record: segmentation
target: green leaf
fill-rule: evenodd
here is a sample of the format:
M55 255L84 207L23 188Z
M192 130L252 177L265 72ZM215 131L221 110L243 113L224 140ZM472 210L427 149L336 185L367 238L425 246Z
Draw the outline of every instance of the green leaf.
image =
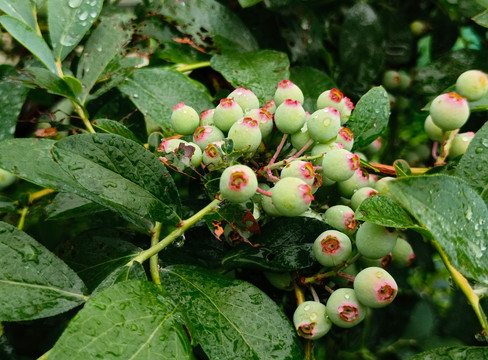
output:
M73 193L58 193L50 203L45 208L47 219L50 220L74 218L80 217L85 215L89 215L106 210L104 207L85 198L79 196Z
M150 69L138 69L118 87L119 89L128 96L141 112L149 119L167 131L170 128L172 108L176 105L181 102L193 107L198 112L211 108L214 108L209 95L194 84L194 82L185 75L175 70L167 68L154 68Z
M181 220L178 215L180 203L177 190L172 178L163 164L142 146L132 141L116 135L108 134L86 134L67 137L56 143L52 151L55 161L74 179L79 187L91 195L90 199L110 209L135 224L150 229L155 221L166 222L175 225Z
M98 119L93 121L94 127L103 131L107 133L118 135L141 144L142 143L133 132L124 125L117 121L112 120L108 119Z
M79 80L72 76L68 76L64 75L62 79L68 86L73 94L74 94L75 98L78 98L82 91L82 85L80 81Z
M75 192L78 187L75 181L58 166L53 160L50 153L52 147L56 141L46 139L18 138L0 141L0 167L14 174L19 177L38 185L60 191Z
M430 350L421 353L409 358L408 360L471 360L475 360L484 359L488 357L488 348L484 347L477 347L459 346L457 347L443 347Z
M103 5L103 0L48 0L48 19L49 33L56 61L62 61L81 40L93 23L98 17Z
M464 180L479 193L482 198L488 203L488 134L488 123L485 123L477 132L475 136L471 141L466 153L462 157L457 168L456 167L455 175L460 177Z
M488 285L488 258L485 254L488 246L488 208L479 195L461 179L444 175L406 177L386 183L391 193L398 202L413 215L420 224L432 234L433 240L437 242L445 252L449 260L464 276Z
M302 66L298 67L292 67L290 70L290 80L300 87L304 95L304 108L310 112L313 112L316 108L316 101L320 94L325 91L337 87L333 79L323 72L315 68L306 66Z
M12 81L10 77L14 76L18 76L18 74L14 67L6 65L0 65L0 141L7 139L13 138L15 133L17 120L26 98L27 97L28 89L23 86L18 82Z
M195 0L183 3L177 0L169 0L160 5L158 10L166 19L169 22L176 24L177 29L184 34L188 34L195 45L201 48L220 52L229 51L243 52L257 50L258 46L257 42L250 31L240 18L225 6L214 0Z
M76 100L76 96L71 86L76 87L75 82L79 81L71 77L66 77L67 81L59 77L55 74L43 68L37 67L30 67L23 70L25 74L30 78L23 82L27 85L34 85L46 89L49 93L62 96L71 99Z
M358 97L365 93L378 77L382 70L385 58L385 39L382 25L378 16L372 7L364 2L358 2L348 10L340 32L339 45L338 53L339 53L341 71L339 76L341 89L350 97Z
M13 200L9 198L4 196L0 196L0 211L15 213L18 212L18 204Z
M239 4L244 8L250 7L259 3L263 1L264 0L238 0Z
M57 72L54 58L50 48L41 36L35 32L32 28L20 20L10 16L5 15L0 17L0 24L20 43L25 47L43 63L51 72L55 73Z
M35 9L35 5L29 0L0 0L0 9L8 15L21 21L34 30L38 27L36 19L33 10Z
M399 228L419 228L419 226L401 206L389 197L380 195L376 195L365 199L356 211L355 216L357 220L365 221L386 227Z
M261 235L251 239L255 247L248 244L244 244L237 246L226 255L222 261L222 265L234 267L249 267L263 270L280 271L290 271L309 267L315 263L315 258L312 251L313 242L317 236L324 231L331 229L326 223L315 219L304 217L298 217L288 218L282 217L271 221L262 227L261 231Z
M292 325L277 305L260 290L247 282L233 279L193 266L172 266L161 270L161 279L169 293L174 294L175 298L186 312L189 321L188 326L193 340L200 345L210 359L277 359L281 360L294 359L305 359L300 342Z
M112 359L116 358L121 360L138 359L193 359L190 343L182 324L182 317L178 308L163 291L162 287L149 282L139 281L129 281L116 284L92 297L80 312L75 316L49 353L49 360L60 360Z
M260 50L246 53L227 53L220 55L214 55L211 59L211 67L222 74L226 80L230 82L235 88L240 87L248 88L253 91L262 103L272 99L278 84L281 80L289 78L289 59L285 53L272 50Z
M117 283L132 280L147 280L146 271L141 263L135 262L131 266L123 265L117 268L111 273L96 287L92 293L92 296L104 290Z
M132 33L131 29L123 26L123 24L128 22L132 15L126 14L118 14L117 16L107 17L102 17L101 22L93 32L87 41L82 55L78 64L77 73L77 78L81 79L82 84L84 85L81 97L82 105L86 100L88 95L112 59L122 50L125 43L129 41Z
M390 101L387 92L382 86L373 88L360 98L356 105L346 126L354 133L354 145L353 149L361 149L375 140L383 131L387 127L390 114Z
M472 18L473 21L479 25L484 27L487 28L488 28L488 9L478 14Z
M0 269L0 301L2 305L0 309L0 321L19 321L36 319L51 316L65 312L85 302L86 298L85 294L86 288L81 279L69 267L43 246L25 233L6 223L0 221L0 261L2 265Z

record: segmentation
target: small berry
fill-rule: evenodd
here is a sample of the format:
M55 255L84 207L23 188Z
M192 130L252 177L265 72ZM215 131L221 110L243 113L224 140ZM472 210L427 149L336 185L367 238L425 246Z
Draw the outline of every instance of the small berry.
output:
M321 93L317 99L317 107L318 109L322 109L330 106L335 108L335 109L339 110L339 105L343 98L344 98L344 94L340 91L338 89L332 88L334 89L327 90Z
M209 109L202 111L200 114L200 124L201 126L214 125L213 118L213 116L215 109Z
M295 100L290 99L286 99L278 106L276 110L274 115L276 127L284 134L292 134L300 130L304 124L306 119L306 113L302 106L300 102Z
M338 187L339 191L344 197L351 198L354 193L359 189L363 187L369 186L371 185L370 180L369 174L363 172L359 167L349 179L339 182L338 183Z
M295 177L300 179L307 183L310 187L314 184L315 178L315 171L313 165L309 162L304 161L300 160L296 160L287 164L282 170L280 174L280 178L291 177Z
M391 69L384 72L383 77L382 83L386 90L394 90L400 87L400 81L401 81L399 72Z
M341 116L338 110L332 107L325 107L314 112L308 119L307 125L310 136L315 140L322 143L326 143L334 140L337 136L341 128Z
M267 109L263 108L253 109L247 111L244 116L252 118L258 121L260 131L263 139L271 135L274 125L273 120L273 116Z
M278 210L274 204L272 198L272 196L268 196L264 195L261 194L261 200L260 202L261 206L266 214L277 217L282 215ZM264 185L259 186L264 190L266 190L272 193L273 193L273 188L270 189L268 185Z
M324 214L324 220L327 224L340 231L348 235L352 235L356 231L358 224L357 220L355 220L355 214L353 210L349 207L345 205L333 205L326 210Z
M167 154L173 152L177 149L178 149L179 145L187 142L179 138L167 138L162 141L157 150L158 152L162 152Z
M358 273L354 281L354 290L359 301L366 306L373 308L380 308L389 305L395 298L398 290L398 286L392 276L384 269L377 267L367 267Z
M162 142L157 150L160 152L163 152L167 154L172 153L176 153L180 148L184 152L184 156L179 159L188 167L190 162L195 167L199 166L202 161L202 152L200 148L196 143L188 142L178 138L169 138L171 139L166 139ZM190 147L192 149L186 149ZM184 161L186 156L186 162Z
M464 133L460 133L456 134L453 140L449 149L448 157L452 159L456 158L457 157L466 153L468 147L475 135L475 133L473 132L468 132Z
M313 252L317 260L321 265L329 267L335 266L340 264L347 260L351 256L352 250L352 246L350 238L344 233L334 230L327 230L320 234L315 240L313 246Z
M334 141L343 145L343 148L349 151L351 151L354 143L354 135L350 129L346 127L342 127L339 131L338 135Z
M228 98L234 99L244 111L250 110L251 109L255 109L259 108L259 101L257 97L251 90L244 88L238 88L229 93Z
M322 171L324 176L332 180L337 181L344 181L350 178L355 172L359 168L360 162L359 157L355 154L345 149L332 149L325 154L322 160Z
M299 336L311 340L315 340L320 338L327 334L332 326L332 322L328 319L326 306L320 302L312 301L305 301L297 307L293 315L293 322Z
M174 131L179 134L184 135L188 135L192 134L199 125L200 121L199 114L191 107L182 103L178 103L173 109L171 117L171 123Z
M203 150L211 143L222 140L226 137L221 130L216 127L211 125L206 126L199 126L195 131L193 135L193 141Z
M226 132L230 129L233 124L243 117L243 110L234 99L224 98L220 100L219 105L215 108L213 116L213 120L215 125L221 130Z
M444 131L433 122L431 115L428 115L425 120L424 123L424 129L426 133L430 140L434 141L441 142L443 138Z
M357 210L363 201L367 198L378 194L379 192L375 189L371 187L364 187L360 189L359 189L352 195L351 200L351 207L353 210Z
M330 142L325 144L321 143L315 143L312 148L311 151L311 156L321 155L320 154L324 155L328 152L333 149L342 149L343 145L339 143L335 142ZM320 166L322 165L322 160L323 159L319 158L312 161L315 165Z
M261 142L262 138L261 131L260 132L258 121L252 118L248 117L244 117L233 124L229 130L228 134L228 138L233 141L235 150L242 150L245 152L253 152L257 150Z
M288 272L275 272L265 271L263 273L266 278L271 284L274 287L280 290L290 291L293 290L294 286L294 282L292 277L290 273Z
M488 78L487 74L481 71L477 70L469 70L464 72L457 78L456 85L456 92L460 95L466 98L470 101L475 101L480 99L485 96L488 90Z
M289 80L282 80L278 85L274 95L274 101L277 107L283 103L286 99L289 99L300 102L302 105L304 101L304 96L300 88L295 84Z
M460 128L466 123L469 117L470 113L468 102L465 98L454 92L448 92L450 93L445 93L438 96L432 101L430 108L430 114L435 125L436 125L445 131L448 131Z
M409 242L401 237L398 237L397 242L391 253L393 261L393 263L401 267L407 267L411 265L415 258L415 254Z
M356 233L356 245L359 253L364 256L371 259L376 259L384 257L392 251L397 241L397 232L383 226L367 222L364 222L359 228Z
M341 125L343 125L349 120L350 116L351 115L354 108L354 104L353 103L348 97L344 97L339 104L339 109L338 109L341 115Z
M327 301L326 307L329 318L333 324L342 328L349 328L354 326L363 321L367 313L367 309L357 298L355 291L350 288L339 288L332 293Z
M231 166L225 169L221 176L219 186L222 197L227 200L234 203L241 203L250 199L255 193L257 189L257 179L255 174L252 169L245 165L240 164L238 165Z
M218 142L211 143L205 148L202 155L202 159L203 163L207 166L210 171L218 167L224 163L223 152L221 147L224 142L222 141L216 141Z
M0 168L0 190L4 189L8 187L14 183L17 178L15 175L5 170Z
M380 178L376 183L374 187L380 194L386 196L390 194L390 192L387 182L394 180L395 180L395 178L386 176L387 177Z
M310 135L307 128L307 123L305 123L303 127L298 131L294 133L290 136L290 140L292 144L293 147L297 150L299 150L303 148L311 139Z
M400 70L399 72L400 80L399 88L402 90L405 90L409 88L412 82L411 76L406 72L404 70Z
M287 177L279 180L275 185L272 191L272 200L277 210L284 216L297 216L301 214L309 208L311 202L314 198L312 194L312 190L310 186L302 180L294 177Z
M274 100L269 100L271 101L266 102L263 107L264 108L270 112L272 114L274 114L276 110L277 106Z

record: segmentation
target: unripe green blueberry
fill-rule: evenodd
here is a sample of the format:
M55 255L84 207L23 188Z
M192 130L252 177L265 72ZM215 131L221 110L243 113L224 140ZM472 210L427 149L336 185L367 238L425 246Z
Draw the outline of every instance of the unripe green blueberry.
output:
M338 109L341 115L341 125L343 125L349 120L350 116L351 115L354 108L354 104L353 103L348 97L344 97L339 104L339 109Z
M265 213L271 216L277 217L282 215L273 203L272 196L261 195L261 205ZM272 193L274 188L268 189L270 188L266 189L265 187L261 186L263 189L268 191Z
M202 111L200 114L200 125L203 126L214 125L213 118L213 116L215 109L209 109Z
M327 90L321 93L317 99L317 108L320 109L328 107L333 107L338 110L339 110L339 105L341 101L344 97L343 93L337 89L333 88L334 89Z
M0 190L2 190L8 187L14 183L17 178L15 175L5 170L0 168Z
M193 148L194 149L193 153L190 158L190 161L194 168L198 167L201 164L203 159L203 155L202 151L198 145L192 142L188 142L184 145L187 146L189 146Z
M371 259L376 259L384 257L392 251L396 243L398 235L396 231L379 225L367 222L360 225L356 233L356 246L360 254Z
M413 34L418 36L424 34L429 28L429 27L428 23L418 20L416 20L411 23L410 24L410 29Z
M298 131L292 134L291 135L290 139L293 147L298 150L302 149L311 139L310 135L307 128L307 123L305 123L303 127Z
M398 71L389 69L391 70L384 71L382 83L385 88L386 89L391 91L396 89L399 88L400 84L400 75Z
M433 122L432 119L431 115L428 115L425 120L424 125L424 129L428 137L433 141L441 142L443 138L444 131Z
M239 150L243 150L246 152L253 152L257 150L261 142L262 138L261 131L260 132L258 121L250 117L244 117L233 124L229 130L228 134L228 138L232 140L234 144L234 149Z
M249 110L245 113L245 117L249 117L254 119L258 121L260 132L261 130L262 138L264 139L271 135L274 125L273 120L273 116L267 109L263 108L259 108L257 109L253 109Z
M384 269L377 267L367 267L358 273L354 281L354 289L357 299L363 304L372 308L381 308L390 304L394 299L398 291L398 287L392 276Z
M300 102L290 99L286 99L278 106L275 112L274 117L276 126L282 133L287 134L292 134L300 130L303 126L305 122L306 118L306 113L302 106Z
M162 152L167 154L173 152L177 149L178 149L179 145L183 143L183 144L187 142L179 138L167 138L162 141L157 150L158 152Z
M233 124L243 117L243 110L234 99L223 98L215 109L213 115L213 121L215 125L224 132L230 131L229 130Z
M367 146L364 150L365 151L371 156L377 153L381 150L383 142L383 138L379 137L376 139Z
M393 261L393 263L401 267L407 267L411 265L415 258L415 254L412 247L409 242L401 237L398 237L396 244L391 253Z
M273 286L274 287L280 290L290 291L293 290L294 286L293 279L290 273L288 272L272 272L266 271L263 273L266 278Z
M193 141L203 150L211 143L225 139L225 136L221 130L216 127L211 125L205 126L199 126L195 131L193 135Z
M466 152L469 145L472 139L474 138L475 134L474 132L468 132L464 133L460 133L456 134L453 140L449 149L448 157L452 159L464 154Z
M284 79L279 83L274 95L274 102L278 108L286 99L290 99L294 101L299 101L302 105L304 101L304 96L300 88L295 84L289 80Z
M314 198L312 194L312 190L310 186L302 180L294 177L286 177L279 180L275 185L272 191L272 200L277 210L284 216L297 216L301 214L309 208L311 202Z
M341 116L338 110L332 107L326 107L316 111L308 118L307 125L308 131L313 140L323 143L326 143L334 140L337 136L341 128Z
M229 167L225 169L221 176L219 186L222 197L227 200L234 203L241 203L250 199L255 193L257 189L257 179L255 174L252 169L247 166L242 164L238 164Z
M449 92L437 96L432 102L429 110L434 124L445 131L455 130L462 127L468 120L470 113L469 105L466 99L455 92Z
M200 165L202 161L202 152L198 145L194 143L185 141L181 139L177 138L164 139L157 150L166 154L172 153L176 153L179 149L183 149L184 153L188 155L189 160L185 165L189 167L189 161L194 167L196 167ZM194 150L186 150L187 147L190 147ZM180 159L185 163L183 158Z
M325 154L322 161L322 171L324 176L335 181L343 181L349 179L355 172L359 168L360 162L358 156L345 149L332 149Z
M325 143L326 144L320 143L315 143L312 148L311 151L311 156L321 155L320 154L324 155L328 152L333 149L342 149L343 145L339 143L332 141L333 142ZM319 158L312 160L312 164L313 163L318 166L322 166L322 158Z
M354 135L350 129L346 127L342 127L339 131L338 135L334 141L343 145L343 148L349 151L351 151L354 143Z
M224 142L222 141L216 141L218 142L211 143L205 148L202 155L202 159L203 163L207 166L210 171L218 167L224 163L223 155L222 146Z
M311 340L316 340L327 334L332 326L332 324L327 315L326 306L320 302L312 301L305 301L298 306L293 315L293 322L299 336Z
M276 110L277 106L274 100L269 100L271 101L266 102L263 107L264 108L270 112L272 114L274 114Z
M409 74L403 70L398 71L400 78L399 88L403 90L405 90L409 88L411 84L412 80Z
M381 258L376 259L372 259L362 256L359 259L359 263L363 268L368 267L380 267L385 269L392 263L393 259L391 253L388 254Z
M182 103L178 103L173 109L171 117L171 122L173 130L177 133L183 135L188 135L192 134L199 125L200 121L199 114L191 107Z
M374 187L380 194L386 196L390 194L390 192L387 182L394 180L396 178L387 176L382 178L377 181Z
M488 90L488 79L487 74L479 70L469 70L464 72L457 78L456 83L456 92L463 97L467 98L470 101L475 101L480 99L485 96Z
M361 169L357 169L351 177L347 180L338 182L338 187L339 191L344 197L351 198L354 193L359 189L363 187L369 186L371 185L369 175L368 173L364 173Z
M255 109L259 108L259 101L257 97L251 90L244 88L238 88L229 93L228 98L234 99L244 111L250 110L251 109Z
M351 200L351 207L353 210L357 210L362 202L367 198L378 194L379 192L375 189L371 187L364 187L360 189L359 189L352 195Z
M349 328L358 324L364 320L368 309L358 299L354 290L350 288L339 288L332 293L327 301L326 307L329 318L333 324L342 328Z
M326 210L324 214L324 220L327 224L340 231L348 235L352 235L356 231L358 224L357 220L355 220L355 214L352 208L345 205L333 205Z
M320 264L327 267L330 267L338 265L346 261L351 256L352 250L352 244L350 238L344 233L334 230L328 230L321 233L315 240L313 246L313 252L315 257Z
M309 162L304 161L300 160L294 160L286 165L282 170L280 174L280 178L291 177L295 177L300 179L307 183L310 187L314 184L315 178L315 171L313 165Z

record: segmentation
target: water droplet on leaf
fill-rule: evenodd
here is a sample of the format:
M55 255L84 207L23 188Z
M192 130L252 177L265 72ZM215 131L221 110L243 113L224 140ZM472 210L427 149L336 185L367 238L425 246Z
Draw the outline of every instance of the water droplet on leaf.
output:
M83 0L69 0L68 5L70 6L68 7L74 8L78 8L81 4Z

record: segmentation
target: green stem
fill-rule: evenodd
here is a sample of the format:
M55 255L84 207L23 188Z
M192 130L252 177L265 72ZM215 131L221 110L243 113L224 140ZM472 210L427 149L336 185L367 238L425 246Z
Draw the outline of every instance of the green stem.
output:
M300 160L305 160L309 161L323 157L323 154L319 154L317 155L312 155L314 156L306 155L295 158L289 159L285 159L266 166L262 168L259 170L259 174L263 175L267 173L267 169L273 170L281 167L285 165L291 161Z
M158 284L159 286L161 283L159 274L158 255L159 254L154 254L156 255L151 256L149 260L150 266L150 273L154 283ZM153 234L151 238L151 246L155 246L159 241L159 239L161 231L162 224L160 222L156 222L156 223L152 231Z
M210 61L202 61L204 62L200 62L191 64L183 64L176 66L176 70L180 72L184 72L194 70L199 68L208 67L210 66Z
M480 305L480 299L479 297L470 285L467 279L452 265L447 256L447 255L442 248L439 243L434 240L431 242L440 255L443 262L450 273L453 280L465 295L468 301L471 305L483 329L482 333L484 337L488 340L488 321Z
M88 132L92 133L96 133L91 123L88 118L86 110L82 106L78 104L74 101L72 101L74 108L76 112L80 117L84 124Z
M30 207L26 206L20 210L20 218L17 227L19 230L23 230L25 224L25 220Z
M164 248L170 244L176 239L184 234L186 230L187 230L207 214L213 211L218 207L222 200L218 199L214 199L212 202L203 208L198 212L189 218L181 222L178 227L158 243L152 246L148 249L141 252L133 259L126 265L131 267L133 263L136 262L142 263L164 249Z

